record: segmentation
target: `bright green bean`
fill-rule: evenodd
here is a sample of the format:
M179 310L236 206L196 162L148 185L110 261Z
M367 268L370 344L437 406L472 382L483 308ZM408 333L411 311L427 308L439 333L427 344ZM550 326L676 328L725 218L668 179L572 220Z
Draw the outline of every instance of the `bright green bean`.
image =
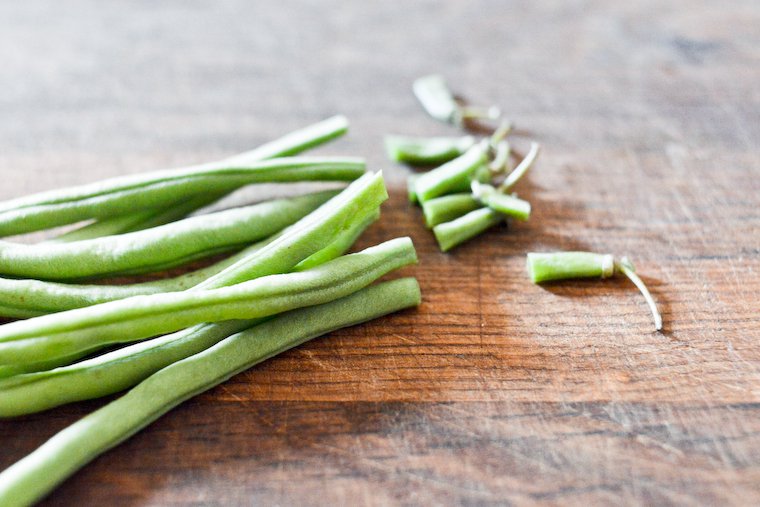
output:
M193 217L158 227L121 235L109 236L70 243L21 244L0 242L0 274L51 280L59 280L149 272L180 265L192 260L238 248L253 241L267 237L290 225L334 196L336 191L326 191L294 198L276 200L254 205Z
M478 170L484 168L487 160L487 150L483 144L479 143L471 148L463 155L433 170L419 176L415 182L415 192L418 200L422 202L439 196L464 190L469 190L471 181Z
M527 253L527 259L528 271L533 283L540 283L548 281L587 277L604 278L611 277L614 273L614 257L609 254L600 254L588 252L554 252L552 253Z
M427 227L431 228L439 224L453 220L462 216L481 207L481 204L473 197L471 193L456 193L428 200L421 204Z
M355 254L344 256L303 272L268 276L224 288L140 296L12 323L0 327L0 367L5 375L45 369L69 362L74 358L111 344L135 341L206 322L263 317L302 306L309 306L342 297L367 285L385 273L417 261L414 248L409 238L398 238Z
M505 216L488 208L480 208L449 222L442 223L434 227L433 231L441 250L445 252L462 243L478 235L489 228L500 223L504 220Z
M126 233L162 225L182 218L197 210L210 204L223 197L227 192L220 194L189 196L181 202L177 202L166 208L144 210L126 215L102 219L56 238L57 241L71 241L89 239L102 236ZM345 134L348 128L348 120L343 116L338 115L290 133L253 150L224 159L225 162L246 163L286 156L292 156L325 143Z
M0 236L24 233L93 218L100 218L128 213L147 208L167 207L189 194L211 194L231 191L246 184L270 182L323 181L352 181L364 173L365 165L362 159L343 157L290 157L238 165L220 162L185 168L152 172L110 179L87 185L42 193L0 203Z
M407 278L368 287L342 299L321 305L293 311L225 339L205 351L173 364L157 372L126 394L58 433L31 454L0 473L0 505L26 506L38 501L64 480L99 455L122 442L184 401L265 360L316 337L343 327L353 325L419 304L420 294L416 280Z
M474 181L472 184L473 196L484 205L507 216L515 218L519 220L528 220L531 210L531 206L529 202L518 198L512 195L504 194L491 185L481 183Z
M303 271L317 266L335 258L347 252L365 230L373 223L379 219L380 213L379 209L372 213L367 215L364 219L345 231L330 244L301 261L294 268L295 271Z
M389 158L394 161L414 165L438 165L449 161L461 155L475 144L475 138L471 136L455 137L435 137L425 138L398 136L385 136L385 143L386 151Z

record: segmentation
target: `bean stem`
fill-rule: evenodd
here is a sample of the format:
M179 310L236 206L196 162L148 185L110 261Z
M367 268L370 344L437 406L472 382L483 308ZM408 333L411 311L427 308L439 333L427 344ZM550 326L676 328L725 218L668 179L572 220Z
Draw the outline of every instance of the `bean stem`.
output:
M0 474L0 504L29 505L41 499L65 479L99 455L121 443L182 402L269 358L316 337L343 327L353 325L419 304L420 299L419 288L415 280L406 278L368 287L342 299L321 305L293 311L225 339L205 351L175 363L157 372L124 395L58 433L36 450Z
M540 146L537 142L532 142L528 153L513 171L509 173L505 179L499 187L499 191L503 193L509 193L516 184L527 172L534 164L540 151Z
M471 186L473 195L479 202L495 211L516 219L524 221L529 219L531 210L531 206L529 202L511 195L503 194L491 185L480 183L474 180Z

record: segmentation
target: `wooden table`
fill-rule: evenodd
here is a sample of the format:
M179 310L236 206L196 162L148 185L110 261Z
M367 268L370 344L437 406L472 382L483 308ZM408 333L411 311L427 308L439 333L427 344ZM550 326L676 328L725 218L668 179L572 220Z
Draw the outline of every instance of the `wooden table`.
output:
M3 3L0 8L0 199L114 175L219 158L340 111L352 120L351 136L321 152L367 156L371 169L383 169L392 193L382 220L362 238L358 247L409 234L418 246L420 265L412 269L425 291L422 307L321 338L252 370L188 402L77 474L48 499L47 505L210 505L661 504L747 505L760 502L760 154L760 8L755 1L523 2L189 2L118 4L84 1ZM407 170L386 161L381 140L385 133L430 135L456 132L425 117L409 90L413 79L427 72L444 72L455 89L479 104L499 103L529 136L515 139L521 151L532 137L545 146L539 164L517 191L535 206L531 221L493 231L444 256L403 194ZM631 255L663 311L665 332L655 333L641 296L624 279L532 286L524 269L526 251L585 249ZM0 423L0 467L6 467L103 402L91 402ZM234 203L263 197L268 192L251 188Z

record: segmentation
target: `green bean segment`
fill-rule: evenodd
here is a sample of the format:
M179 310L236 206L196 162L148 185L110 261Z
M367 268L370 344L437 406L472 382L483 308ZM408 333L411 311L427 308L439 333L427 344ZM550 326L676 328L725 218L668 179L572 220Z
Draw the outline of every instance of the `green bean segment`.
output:
M530 277L533 283L539 283L550 281L579 278L604 278L611 277L614 273L614 259L612 255L572 251L574 252L531 253L527 253L527 264Z
M178 220L224 197L229 192L207 195L205 192L199 195L189 195L180 202L176 202L167 207L139 211L122 216L106 218L59 236L55 241L75 241L110 235L127 233L158 226ZM348 128L348 120L343 116L338 115L293 132L250 151L223 160L229 163L246 163L286 156L292 156L325 143L346 133Z
M625 257L617 262L611 254L600 254L588 252L555 252L551 253L528 253L527 258L527 265L529 274L533 283L541 283L547 281L594 277L603 278L611 277L616 273L624 274L634 284L644 297L647 304L652 314L656 330L660 331L663 325L662 318L654 300L645 284L635 272L633 264Z
M471 136L453 137L437 137L423 138L400 136L385 136L386 153L391 160L412 165L438 165L449 161L461 155L475 144L475 138Z
M31 245L0 242L0 274L51 280L77 279L149 272L175 266L216 253L232 250L275 233L317 208L336 194L333 190L294 198L276 200L254 205L189 218L176 222L137 232L68 243L46 243Z
M420 298L419 287L414 279L400 279L365 288L349 296L321 305L289 312L264 323L225 339L205 351L175 363L155 373L126 394L58 433L31 454L0 473L0 505L26 506L38 501L64 480L97 456L122 442L182 402L269 358L316 337L343 327L353 325L419 304Z
M487 177L491 178L485 165L487 160L487 150L483 144L479 143L471 148L463 155L435 169L421 175L415 180L415 190L417 199L421 202L446 194L469 189L471 180L479 169L485 169Z
M439 75L430 75L416 79L413 84L413 92L427 113L433 118L441 122L458 124L461 120L459 112L459 107L444 78Z
M343 157L291 157L245 164L241 167L221 162L186 168L145 173L106 180L96 183L38 194L0 203L0 236L24 233L93 218L108 217L143 209L168 207L187 194L210 194L228 192L247 184L270 182L327 181L352 181L364 173L365 165L362 159Z
M458 193L443 196L426 201L421 204L427 227L431 228L439 224L453 220L479 208L483 206L469 193Z
M6 374L50 368L59 357L62 365L72 359L111 344L130 342L174 331L200 323L236 319L249 319L263 317L298 307L317 304L346 295L363 287L389 271L416 262L414 247L408 238L398 238L355 254L344 256L303 272L268 276L224 288L140 296L12 323L0 327L0 366L5 366Z
M434 234L441 250L445 252L466 241L478 235L489 228L501 223L505 217L504 215L488 208L481 208L470 212L452 221L436 225L433 229Z

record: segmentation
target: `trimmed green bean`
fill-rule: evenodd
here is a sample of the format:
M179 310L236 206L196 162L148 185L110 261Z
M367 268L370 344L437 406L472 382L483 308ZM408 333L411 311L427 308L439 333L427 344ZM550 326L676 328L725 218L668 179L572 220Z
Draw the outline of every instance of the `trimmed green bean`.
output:
M542 282L577 278L604 278L611 277L614 273L614 257L609 254L600 254L588 252L554 252L552 253L527 253L527 259L528 271L532 282L537 284Z
M419 176L415 182L415 190L418 200L422 202L445 194L457 192L464 190L469 190L471 181L478 170L484 168L487 161L487 148L482 142L471 148L463 155L433 170Z
M353 325L420 304L419 287L415 279L401 279L368 287L342 299L321 305L293 311L225 339L205 351L173 364L157 372L126 394L58 433L31 454L0 473L0 504L22 506L37 502L64 480L97 456L122 442L182 402L269 358L316 337L343 327Z
M663 325L661 315L651 294L640 277L636 274L633 264L625 257L616 262L612 254L599 254L588 252L554 252L552 253L528 253L527 258L528 271L532 281L536 283L559 280L591 277L596 278L607 278L612 276L616 273L621 273L634 283L643 296L652 314L656 330L660 331Z
M417 174L410 174L407 179L407 191L408 199L410 203L415 204L419 203L419 200L417 196L416 191L415 184L416 186L416 181L420 176Z
M303 271L317 266L335 258L347 252L365 230L373 223L379 219L380 213L379 209L372 213L368 214L364 219L342 233L332 243L299 262L294 269L296 271Z
M472 186L473 196L484 205L507 216L515 218L523 221L528 220L531 210L531 206L529 202L518 198L512 195L502 193L492 186L487 184L482 184L474 180Z
M314 210L335 195L336 191L328 191L287 199L282 199L190 218L142 231L69 243L18 244L0 241L0 274L51 280L79 279L90 277L143 273L180 265L192 260L238 248L250 242L270 236Z
M227 192L220 194L189 196L184 201L175 203L167 208L152 209L140 211L126 215L102 219L58 237L55 241L71 241L89 239L102 236L132 232L169 223L182 218L197 210L210 204L225 196ZM325 143L345 134L348 129L348 121L344 116L338 115L290 133L253 150L224 159L228 163L246 163L286 156L292 156Z
M0 236L24 233L88 219L112 216L149 208L168 207L186 194L211 194L231 191L247 184L269 182L322 181L351 181L362 175L366 165L362 159L344 157L291 157L251 163L238 167L221 162L185 168L152 172L110 179L87 185L41 193L0 203Z
M385 136L386 153L391 160L412 165L438 165L449 161L463 154L475 144L475 138L471 136L455 137L433 137L425 138L398 136Z
M436 225L433 229L434 234L441 250L445 252L462 243L478 235L489 228L502 222L506 217L502 214L494 211L488 208L481 208L468 213L454 220Z
M469 193L457 193L431 199L421 204L427 227L431 228L439 224L453 220L462 216L481 207L481 204Z
M224 288L140 296L12 323L0 327L0 368L5 375L46 369L66 363L85 354L111 344L130 342L174 331L200 323L263 317L302 306L309 306L341 297L362 288L389 271L416 262L414 247L409 238L398 238L354 254L344 256L306 271L288 274L272 275Z

